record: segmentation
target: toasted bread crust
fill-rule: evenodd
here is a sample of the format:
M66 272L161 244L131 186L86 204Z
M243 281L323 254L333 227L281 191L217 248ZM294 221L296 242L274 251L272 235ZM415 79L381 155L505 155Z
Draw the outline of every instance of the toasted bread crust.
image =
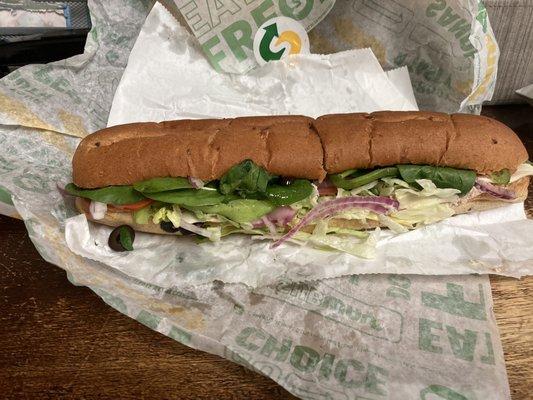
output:
M115 185L126 185L156 177L193 177L208 181L220 178L231 167L249 158L273 174L311 179L323 179L326 173L323 167L323 152L319 137L312 128L312 119L301 116L281 116L277 117L249 117L232 119L167 121L160 123L140 123L117 126L105 129L88 136L79 144L73 159L73 182L84 189Z
M370 114L340 114L323 116L315 120L304 116L279 116L224 119L167 121L160 123L134 123L107 128L87 136L79 145L73 158L73 182L84 189L116 185L126 185L150 178L171 176L192 177L208 180L218 179L232 166L248 158L273 174L310 179L323 179L327 173L337 173L354 168L369 168L399 164L426 164L468 169L484 174L507 168L512 172L528 158L526 149L513 131L501 123L486 117L462 114L451 115L431 112L378 112Z
M527 151L518 137L511 129L497 121L483 116L460 114L451 115L433 112L376 112L371 114L342 114L321 116L314 123L323 145L324 151L324 167L329 174L342 172L349 169L370 168L399 164L424 164L474 170L481 175L507 168L513 173L519 165L528 159Z

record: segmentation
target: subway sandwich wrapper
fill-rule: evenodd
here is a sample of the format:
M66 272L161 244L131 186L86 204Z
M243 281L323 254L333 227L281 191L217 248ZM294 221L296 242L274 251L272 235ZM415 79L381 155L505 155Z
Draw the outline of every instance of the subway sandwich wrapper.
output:
M520 277L533 271L533 241L527 233L533 230L533 222L526 219L522 203L473 215L462 215L400 235L384 231L369 238L368 249L369 260L340 252L331 252L289 244L275 250L270 249L271 242L240 235L228 236L219 242L198 244L188 239L137 234L135 252L116 254L105 245L111 228L89 224L83 215L69 220L66 225L67 245L77 254L106 264L125 274L159 286L170 287L204 284L217 280L227 283L243 283L253 288L276 283L280 279L308 281L354 274L382 273L440 275L479 273L495 273ZM409 78L405 67L385 73L371 50L353 50L325 56L299 55L282 62L270 63L245 75L218 74L206 59L193 36L161 5L156 5L148 17L132 50L110 111L108 126L134 122L194 118L233 117L248 115L302 114L314 117L329 113L356 111L399 110L416 110Z
M217 69L232 73L244 73L257 66L252 47L254 36L263 23L273 17L282 15L297 20L309 33L311 52L316 53L330 53L366 47L371 47L382 65L390 69L400 66L408 66L418 104L422 110L438 110L449 113L458 112L480 113L481 102L492 99L496 80L499 51L483 1L439 0L423 2L412 0L379 0L365 1L357 0L285 1L219 2L179 0L161 0L163 4L192 32L205 55Z
M429 254L440 245L438 260L449 264L455 273L470 272L516 275L530 274L531 225L527 223L521 205L450 220L444 225L434 225L430 232L419 231L415 248L387 237L378 249L397 244L389 261L397 273L368 275L361 265L353 276L353 258L342 264L334 253L322 266L302 263L309 249L284 249L274 258L256 247L264 243L252 243L251 252L234 249L223 261L222 251L208 268L200 264L206 247L196 246L198 258L185 265L177 248L192 250L192 243L139 234L134 253L105 257L100 248L107 229L90 225L77 214L71 199L62 197L56 186L71 180L71 157L82 135L105 126L115 89L118 85L110 121L119 122L126 103L128 72L118 84L131 49L144 23L137 45L150 34L159 36L164 48L178 56L191 57L192 65L174 64L176 76L189 70L203 71L204 64L192 39L179 44L172 41L178 29L157 6L147 18L141 3L118 0L114 2L89 1L93 25L84 54L44 66L24 66L0 82L0 213L21 217L37 250L47 261L64 269L72 283L89 287L109 305L149 327L188 346L221 356L269 377L302 399L439 399L510 399L502 348L493 313L490 284L486 275L422 276L435 274L434 263L409 265L416 247ZM130 99L138 118L157 119L177 117L242 114L243 98L212 94L206 84L204 95L180 102L166 89L167 100L139 92L137 98ZM301 67L324 71L325 60L343 60L330 72L342 70L342 63L357 63L365 73L345 80L363 94L373 95L372 82L400 93L385 107L415 107L402 69L387 74L368 66L371 52L363 51L301 61ZM281 113L299 104L295 99L309 92L279 88L262 100L249 96L247 113ZM297 112L316 113L335 111L341 100L327 108L329 103L301 105ZM257 260L268 268L247 264L257 275L240 270L254 250L267 258ZM268 66L270 75L252 82L267 85L286 67ZM195 76L191 71L182 82L190 86L170 87L188 96ZM160 69L138 77L137 83L144 86L146 78L156 87ZM330 274L330 267L339 277L310 282L308 273ZM293 266L290 274L279 269L279 257L285 257ZM373 104L359 103L373 110L385 108L379 95ZM227 282L212 280L220 267ZM163 253L167 258L166 268L156 268ZM146 258L152 257L154 269L148 270ZM201 99L210 94L207 112ZM149 105L153 115L138 114ZM134 49L128 69L136 65ZM450 239L456 253L450 253L447 243ZM482 252L487 258L485 263L477 259ZM236 94L238 81L230 81ZM80 254L94 249L88 258ZM214 74L201 78L217 79ZM184 280L177 282L178 272ZM442 273L451 272L440 266Z

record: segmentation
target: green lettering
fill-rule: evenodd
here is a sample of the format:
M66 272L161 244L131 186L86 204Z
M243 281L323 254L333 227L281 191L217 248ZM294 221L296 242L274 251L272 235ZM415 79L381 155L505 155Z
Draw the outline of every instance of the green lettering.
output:
M461 49L465 52L468 52L475 48L474 47L470 41L470 39L469 35L465 35L467 36L463 36L460 40L460 45Z
M442 324L437 322L422 318L419 318L419 349L425 351L435 353L442 353L443 351L442 347L434 345L433 342L438 342L439 336L435 335L430 331L433 329L437 329L442 330Z
M314 350L308 347L304 346L295 346L294 350L291 355L290 362L292 366L300 371L305 372L310 372L314 370L320 359L320 355Z
M482 26L483 32L486 33L487 29L487 13L486 8L482 1L478 2L478 13L476 17L476 19Z
M8 80L14 80L22 76L21 71L17 69L9 74L5 77Z
M386 388L382 387L386 383L384 380L380 379L378 375L386 377L388 376L388 371L380 367L370 364L369 363L365 383L365 388L368 392L379 395L386 396L387 394Z
M269 335L265 343L261 349L260 353L267 357L271 356L272 352L276 352L275 361L285 361L287 357L292 345L292 341L287 339L283 340L280 346L278 342L273 336Z
M211 22L211 27L215 27L219 25L221 21L221 18L224 14L229 13L232 15L236 14L240 9L237 3L233 0L227 0L223 1L217 0L208 0L206 1Z
M51 87L52 88L62 93L64 93L67 86L68 88L69 84L69 83L66 79L62 78L58 78L50 85Z
M349 388L357 388L362 386L366 379L362 376L360 380L356 380L355 377L349 380L347 379L348 371L348 367L351 367L354 371L359 372L364 372L364 367L362 363L356 360L352 359L346 360L340 360L337 364L335 368L334 375L338 382L343 386Z
M352 307L354 306L349 305L346 311L346 316L349 318L353 321L359 321L362 315L361 311L359 309Z
M434 68L433 70L427 71L424 74L424 78L428 81L438 83L438 82L442 76L444 71L443 69L439 67L440 68Z
M451 8L447 7L441 15L437 21L440 25L444 27L455 21L461 17L457 14L453 13Z
M122 313L126 314L128 309L127 306L121 298L117 296L113 295L106 291L102 290L95 290L96 293L109 305ZM30 223L26 220L26 227L35 225L34 220ZM27 230L31 233L35 234L35 230L32 228Z
M465 53L462 55L466 58L472 58L477 52L477 51L474 47L472 50Z
M388 276L388 280L391 285L399 287L406 289L410 288L411 284L410 280L407 276L403 275L392 274Z
M311 11L313 7L314 0L306 0L304 7L297 11L297 7L300 7L302 1L291 1L290 3L286 0L279 0L279 7L282 15L292 18L296 20L301 20L308 16Z
M17 89L21 90L25 90L30 88L31 85L30 84L26 79L22 78L20 78L15 82L17 86Z
M215 53L212 53L211 49L220 43L220 39L216 35L202 44L201 45L202 49L207 56L210 62L214 69L218 72L222 71L220 63L226 56L224 52L220 51Z
M490 333L486 332L485 333L485 342L487 353L487 354L482 356L481 358L481 362L485 364L487 364L494 365L495 363L494 352L491 339Z
M373 315L367 314L363 314L360 322L364 324L368 324L371 328L377 331L381 331L383 329L380 325L378 321Z
M170 330L168 334L169 337L181 343L186 344L190 343L192 339L191 335L183 330L173 326Z
M239 20L226 27L221 33L237 60L241 62L247 58L246 52L242 49L244 48L253 49L252 29L249 23L244 20Z
M408 300L410 299L410 292L405 289L393 286L394 287L390 287L385 294L389 297L396 298L402 298Z
M13 205L11 194L7 189L0 185L0 202L13 206L14 204Z
M268 10L272 9L274 5L272 0L264 0L258 7L251 11L251 14L255 22L258 27L268 20L273 18L277 15L273 9L270 14L266 15L265 14Z
M45 66L36 70L33 74L35 78L35 79L44 84L48 85L52 82L52 78L48 75L48 72L51 71L52 67L48 65Z
M322 360L319 371L319 378L322 379L327 380L331 376L332 368L335 359L335 355L327 353L325 353Z
M18 176L13 179L13 183L22 189L33 192L41 193L45 194L50 192L48 185L48 183L39 176L29 173L22 176Z
M444 0L438 0L433 3L434 4L429 4L427 8L426 9L426 16L429 17L434 17L437 15L437 11L441 11L445 9L446 7L446 1Z
M455 391L447 387L439 385L431 385L420 391L420 400L425 400L434 399L436 396L431 396L427 397L428 394L435 395L444 400L468 400L466 397Z
M136 318L139 322L148 327L154 330L156 330L158 325L161 320L162 319L144 310L142 310L137 316Z
M327 295L327 297L326 295L322 301L321 306L321 307L332 310L340 314L343 314L345 310L345 306L343 302L340 300L332 296Z
M462 19L458 21L453 25L453 26L449 28L449 32L451 33L455 33L455 37L458 39L464 36L464 35L468 35L469 36L471 28L470 24L466 21L466 20Z
M254 336L260 339L265 339L266 335L260 330L252 327L245 327L240 333L235 340L238 345L248 350L253 351L257 350L260 346L252 342L250 339Z
M484 295L482 285L479 283L479 293L480 303L467 302L464 299L463 287L453 283L447 283L447 296L445 296L428 292L422 292L422 303L426 306L444 311L450 314L479 320L486 320L485 305Z
M477 339L477 332L466 329L464 334L460 334L453 326L446 326L448 337L452 351L455 357L468 361L473 361L475 348Z

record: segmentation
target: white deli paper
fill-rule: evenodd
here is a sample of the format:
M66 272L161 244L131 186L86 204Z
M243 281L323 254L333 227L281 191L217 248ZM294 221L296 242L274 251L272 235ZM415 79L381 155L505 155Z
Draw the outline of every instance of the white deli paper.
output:
M444 275L448 274L497 273L512 276L522 276L533 271L533 228L533 222L526 219L522 204L516 204L501 209L461 216L400 235L382 231L374 259L367 260L344 253L324 251L288 243L276 250L269 249L270 243L241 235L230 236L216 243L198 243L182 238L137 234L135 250L130 253L113 253L106 245L110 228L88 224L84 216L73 218L66 224L66 238L70 249L77 254L102 262L126 274L162 287L197 285L218 280L228 283L243 283L255 287L271 284L283 278L299 281L307 281L356 274L379 273ZM195 43L195 39L161 6L156 5L148 17L135 45L113 101L109 125L139 121L156 121L172 119L294 113L315 116L336 112L415 109L411 87L405 69L384 73L370 50L355 50L327 56L297 56L292 59L269 64L246 76L220 75L213 70Z
M168 120L173 119L228 117L251 115L301 114L315 117L332 112L369 112L381 110L417 110L407 72L391 73L392 80L387 75L370 49L352 50L332 55L298 55L285 62L270 63L245 75L221 74L215 71L204 56L194 37L186 31L162 5L156 4L149 16L133 48L121 81L115 95L109 117L108 126L131 122ZM406 94L399 91L408 88Z
M296 396L309 400L324 399L426 399L445 398L463 400L510 399L502 350L492 308L491 289L487 276L358 275L308 283L284 281L254 291L242 284L213 283L192 288L161 288L135 278L106 265L77 255L70 251L65 241L65 222L77 214L71 199L61 197L55 183L71 180L71 159L79 139L36 128L37 123L52 126L64 116L65 96L78 96L84 99L83 105L72 104L72 110L84 116L78 121L86 126L100 127L108 111L110 86L102 84L116 81L129 51L128 43L142 23L145 13L140 2L88 0L94 29L89 35L85 54L48 65L44 83L41 65L25 66L0 81L0 105L7 105L0 114L0 212L19 213L36 248L45 260L62 268L73 283L87 286L118 311L187 346L215 354L268 376ZM32 107L36 95L47 100L37 114ZM69 82L68 93L59 94L57 82ZM20 90L32 97L20 101ZM100 104L100 109L86 108L87 104ZM98 80L90 80L98 72Z

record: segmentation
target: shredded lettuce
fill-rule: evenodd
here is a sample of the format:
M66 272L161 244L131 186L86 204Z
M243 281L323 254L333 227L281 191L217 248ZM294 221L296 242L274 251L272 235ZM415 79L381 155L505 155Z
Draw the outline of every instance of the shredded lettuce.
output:
M297 211L296 217L300 218L304 216L306 213L318 204L319 199L319 195L317 187L315 184L312 184L313 190L310 196L304 199L289 205L291 208Z
M520 165L515 172L511 175L510 179L510 183L512 183L519 180L524 177L529 176L533 176L533 164L527 162Z
M404 188L396 189L394 194L400 205L400 210L392 213L388 216L399 224L413 228L422 224L428 224L436 222L452 216L454 212L452 204L458 201L460 191L456 189L440 189L430 180L424 179L420 179L415 182L423 189L419 190Z
M176 228L180 227L181 211L178 205L167 205L169 206L164 206L155 211L152 217L152 222L155 224L159 224L163 221L170 221L173 225Z
M394 219L389 217L385 215L380 214L378 216L380 223L388 228L392 231L396 233L403 233L409 230L404 226L395 221Z
M411 185L400 178L385 177L350 190L338 189L337 197L382 195L396 198L400 205L399 210L386 215L379 215L369 210L356 208L337 214L333 217L317 222L312 233L299 231L291 241L301 244L307 244L320 249L341 251L363 258L371 258L375 256L376 244L380 234L380 228L370 231L343 228L331 226L331 220L335 219L358 220L362 222L378 221L395 233L401 233L420 225L433 223L452 216L454 212L452 205L459 201L460 190L449 188L438 188L430 179L419 179ZM254 228L250 222L238 222L216 213L211 213L197 209L180 210L179 206L159 203L158 207L151 207L150 214L153 222L157 224L163 221L171 221L174 226L179 227L181 220L184 224L207 223L206 229L212 231L211 240L232 234L241 233L252 235L257 239L276 239L264 228ZM319 197L317 188L313 184L313 192L309 197L289 205L297 211L296 219L301 218L320 202L328 200L327 196ZM533 166L528 165L518 169L517 173L533 175Z
M338 250L359 257L369 259L374 258L376 254L376 246L380 233L380 228L376 228L376 229L363 238L358 238L351 235L337 235L317 233L311 234L299 231L294 238L296 242L300 242L312 244L315 247L327 250Z

